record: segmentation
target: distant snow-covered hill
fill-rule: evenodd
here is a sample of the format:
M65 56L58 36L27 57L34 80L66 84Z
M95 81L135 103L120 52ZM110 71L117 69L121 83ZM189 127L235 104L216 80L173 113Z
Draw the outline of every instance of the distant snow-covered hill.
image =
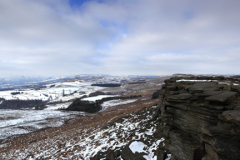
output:
M31 77L19 76L15 76L17 77L12 77L0 78L0 89L4 89L13 88L26 85L31 85L41 83L52 82L57 81L55 82L69 78L67 77L62 76L60 77Z

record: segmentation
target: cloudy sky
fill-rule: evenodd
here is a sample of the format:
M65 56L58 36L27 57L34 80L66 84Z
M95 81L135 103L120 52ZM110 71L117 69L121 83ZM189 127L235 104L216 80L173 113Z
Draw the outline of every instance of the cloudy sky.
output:
M178 73L217 74L240 74L240 0L135 0L14 0L0 0L0 77L15 76L19 75L30 76L45 76L68 75L85 74L136 75L162 75Z

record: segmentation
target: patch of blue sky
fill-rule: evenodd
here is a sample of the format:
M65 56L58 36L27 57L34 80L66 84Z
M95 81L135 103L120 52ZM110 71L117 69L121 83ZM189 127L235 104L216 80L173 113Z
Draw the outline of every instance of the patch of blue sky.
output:
M108 50L109 48L109 46L110 42L105 42L107 43L102 44L98 46L97 45L97 50Z
M116 40L122 37L122 35L127 34L128 34L127 28L126 26L128 25L124 24L118 24L114 22L108 21L102 20L104 21L100 21L101 26L102 26L107 29L113 28L116 32L111 38L103 43L99 44L97 48L99 50L107 50L109 49L109 45Z
M184 18L188 20L190 20L194 18L194 14L193 11L187 11L183 13Z
M69 5L73 8L79 7L83 5L84 3L89 2L95 1L96 2L101 3L105 0L69 0Z
M69 2L70 6L74 8L75 7L81 6L82 5L86 2L90 1L92 0L69 0Z
M123 23L119 24L121 23L116 23L111 21L105 20L101 20L100 23L101 26L105 28L113 28L120 31L121 32L127 34L127 24Z
M114 43L114 41L115 41L120 38L121 38L123 34L127 34L127 31L121 31L123 32L119 32L119 33L115 35L111 38L103 43L101 43L101 44L97 46L97 50L106 50L104 51L111 49L109 48L110 44Z
M103 21L100 21L101 26L106 27L104 28L114 27L118 27L120 26L116 24L116 23L105 20L101 20Z

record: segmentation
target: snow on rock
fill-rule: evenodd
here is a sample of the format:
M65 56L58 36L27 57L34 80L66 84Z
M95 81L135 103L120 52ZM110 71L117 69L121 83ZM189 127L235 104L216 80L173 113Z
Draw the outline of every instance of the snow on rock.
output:
M218 84L224 85L227 84L225 85L230 85L232 83L229 81L225 81L223 82L218 82Z
M146 148L145 151L147 154L147 155L142 156L147 160L157 160L157 157L154 153L154 151L156 151L160 143L164 142L165 140L166 139L162 138L161 139L154 142L153 142L151 146L149 147L144 147Z
M133 141L129 146L130 150L135 154L137 152L139 153L146 152L142 149L147 147L143 142L139 141Z
M171 156L171 154L167 154L167 158L164 160L170 160Z
M176 82L183 82L181 81L187 82L185 81L192 82L205 82L218 81L216 80L195 80L183 79L179 79L181 80L176 80Z

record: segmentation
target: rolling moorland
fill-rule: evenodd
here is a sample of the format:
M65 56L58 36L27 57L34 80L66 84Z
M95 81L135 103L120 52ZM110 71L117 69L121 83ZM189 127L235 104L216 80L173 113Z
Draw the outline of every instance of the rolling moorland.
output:
M45 98L41 107L32 106L28 107L28 111L32 111L32 109L43 109L34 111L44 112L48 111L61 113L62 115L43 118L36 121L23 124L13 124L12 129L26 130L25 134L19 132L15 135L3 136L0 146L0 158L5 159L89 159L95 160L104 159L119 159L130 160L134 159L161 160L169 159L174 160L190 159L194 160L227 159L233 159L239 157L239 104L239 95L240 91L238 77L228 77L180 75L169 76L156 78L151 78L111 79L111 83L108 78L97 78L89 84L82 86L87 82L80 79L73 79L61 82L61 85L57 84L50 84L36 94L34 90L28 92L24 90L20 94L24 95L29 94L37 97L41 97L43 93L55 98L50 99ZM92 105L96 105L100 108L90 113L82 107L80 101L87 102ZM122 85L119 87L101 87L95 85L113 83ZM13 91L3 96L8 97L10 101L19 98L11 94ZM80 111L65 111L65 109L71 110L71 106L75 106ZM73 83L78 86L76 90L70 84ZM53 92L54 87L58 88L58 92ZM66 89L66 86L71 86L71 89ZM6 119L16 119L10 116ZM91 97L90 93L95 93ZM102 98L107 100L101 101ZM0 130L4 130L3 126Z

